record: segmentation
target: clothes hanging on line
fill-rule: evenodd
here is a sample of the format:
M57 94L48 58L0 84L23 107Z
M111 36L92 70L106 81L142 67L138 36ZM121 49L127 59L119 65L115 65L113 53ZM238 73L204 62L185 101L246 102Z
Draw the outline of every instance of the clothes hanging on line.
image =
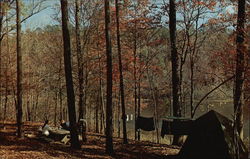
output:
M149 118L144 117L140 116L139 115L136 121L136 130L140 129L146 131L151 131L155 130L155 124L154 119L153 117Z
M161 132L161 136L163 139L165 135L188 135L192 126L193 122L192 120L180 121L175 122L166 120L162 120L162 127Z

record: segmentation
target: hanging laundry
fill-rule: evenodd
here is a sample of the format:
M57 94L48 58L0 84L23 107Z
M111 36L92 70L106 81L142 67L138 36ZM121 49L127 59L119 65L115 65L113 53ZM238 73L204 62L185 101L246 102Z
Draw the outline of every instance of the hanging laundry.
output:
M165 135L188 135L191 128L193 122L192 120L180 121L176 122L165 120L162 121L161 137L164 138Z
M163 139L165 135L171 134L170 127L170 122L165 120L162 120L161 136Z
M136 130L139 129L146 131L151 131L155 130L155 126L154 119L153 117L149 118L145 118L145 117L138 116L137 120L136 121Z

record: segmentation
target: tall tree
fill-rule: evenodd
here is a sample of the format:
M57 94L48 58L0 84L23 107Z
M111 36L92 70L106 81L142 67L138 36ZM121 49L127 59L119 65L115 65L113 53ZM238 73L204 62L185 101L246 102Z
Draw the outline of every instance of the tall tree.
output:
M22 87L22 60L21 43L21 27L20 12L21 14L20 7L20 0L16 0L16 27L17 33L16 40L16 44L17 62L17 98L16 110L17 112L17 134L19 138L23 137L22 124L22 118L23 114L22 107L22 96L23 92Z
M107 68L107 85L106 104L106 153L109 153L107 154L111 155L114 153L113 146L113 121L112 94L112 52L112 47L110 31L111 24L110 11L110 4L109 0L105 0L105 34L106 46Z
M80 148L80 146L77 129L76 120L75 101L75 96L73 86L72 74L71 57L71 47L69 30L68 25L68 1L66 0L61 0L61 4L62 22L63 42L64 48L64 58L65 76L66 80L67 96L68 113L70 124L70 125L71 147L76 149Z
M116 18L117 40L118 53L119 63L120 82L120 91L121 99L122 113L123 129L123 143L126 144L128 143L127 136L126 121L125 102L124 87L123 72L123 68L121 52L121 47L120 30L120 22L119 13L120 9L118 0L115 0L116 14Z
M173 115L176 117L180 117L181 115L181 109L179 99L179 90L180 85L179 82L178 67L179 69L178 62L179 64L178 58L178 54L176 44L176 4L175 0L170 0L170 4L169 21L170 41L171 43L171 53L172 71L172 94L173 100L172 104L173 108ZM180 140L180 136L175 134L172 145L179 145L180 143L179 138ZM176 120L173 122L177 122Z
M245 14L246 16L245 9L246 1L244 0L238 0L238 8L237 27L237 32L236 43L237 47L236 54L236 67L235 74L234 93L234 108L236 120L236 124L237 130L240 135L241 138L243 138L243 118L242 97L243 97L242 93L242 89L244 81L244 58L245 50L246 50L244 46L245 36L245 19L246 21Z
M83 111L83 107L84 89L83 84L84 80L83 73L83 54L81 46L81 42L80 35L81 37L80 30L80 21L79 14L80 10L79 5L79 0L75 0L75 25L76 43L77 56L78 70L78 74L79 92L79 101L78 105L79 109L79 120L82 119L86 119L86 111ZM86 136L86 124L83 128L82 133L82 137L84 142L85 140L85 143L87 139Z

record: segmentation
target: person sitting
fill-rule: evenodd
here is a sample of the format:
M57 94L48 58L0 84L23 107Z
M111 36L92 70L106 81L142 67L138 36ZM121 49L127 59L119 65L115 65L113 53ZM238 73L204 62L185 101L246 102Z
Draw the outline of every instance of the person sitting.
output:
M60 125L62 129L64 129L70 131L70 123L68 122L64 122L66 121L62 120Z
M42 127L42 134L46 136L49 136L50 133L49 132L51 129L49 125L49 120L45 120L44 125Z

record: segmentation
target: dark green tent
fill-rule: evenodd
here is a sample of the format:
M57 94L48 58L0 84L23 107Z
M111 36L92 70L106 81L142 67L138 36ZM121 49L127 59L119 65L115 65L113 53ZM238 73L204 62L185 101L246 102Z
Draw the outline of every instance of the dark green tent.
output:
M247 154L248 156L247 150L242 141L238 135L234 135L233 122L224 116L212 110L204 115L195 120L193 124L189 135L186 141L180 151L178 155L178 159L234 159L236 155L236 151L235 150L236 144L234 144L235 136L238 140L238 142L241 159L247 159Z

